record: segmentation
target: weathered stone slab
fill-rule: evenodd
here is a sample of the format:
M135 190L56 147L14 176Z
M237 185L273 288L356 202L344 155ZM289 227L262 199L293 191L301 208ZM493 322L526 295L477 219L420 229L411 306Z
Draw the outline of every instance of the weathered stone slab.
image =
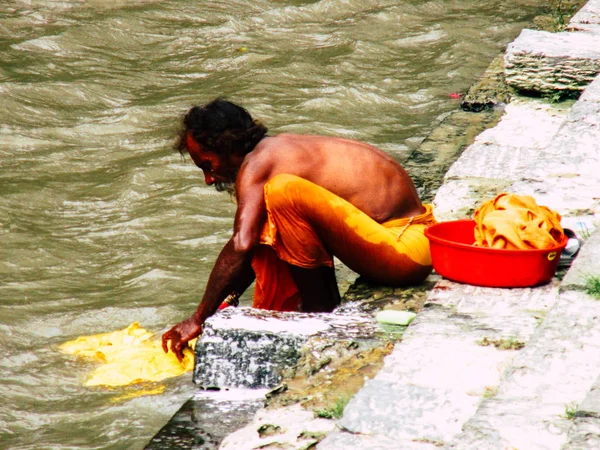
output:
M600 25L596 24L578 23L573 23L567 26L566 31L571 32L578 32L590 34L600 36Z
M569 432L568 440L562 449L567 450L596 450L600 448L600 420L596 418L591 418L586 417L582 418L575 418L573 426Z
M464 433L454 442L458 448L492 448L559 449L566 441L572 422L565 416L568 405L580 403L587 394L597 377L600 364L600 303L579 292L570 291L561 293L555 306L551 309L535 334L513 362L512 367L505 372L504 379L495 398L484 400L474 416L464 427Z
M540 152L536 162L520 171L520 180L512 185L511 191L526 195L533 195L538 202L558 211L564 216L594 215L600 212L599 202L600 194L600 179L597 168L600 167L600 155L597 149L600 141L600 77L596 77L593 83L588 86L579 100L575 103L550 144Z
M434 201L434 215L438 221L446 221L472 217L475 210L483 201L493 198L499 193L509 191L512 185L510 180L493 179L469 177L462 179L447 179L437 192Z
M557 300L558 283L554 282L536 288L516 289L500 289L478 287L441 280L430 293L423 309L404 334L403 339L386 358L382 369L349 403L340 422L343 431L333 433L324 443L335 443L359 439L347 437L343 435L362 436L394 435L404 445L432 444L450 444L461 431L462 424L474 414L482 398L493 392L501 382L502 375L520 351L499 349L504 343L510 348L522 348L536 332L540 321Z
M507 83L511 86L520 90L544 93L582 91L600 72L600 36L588 33L572 33L566 32L554 33L524 29L518 38L508 46L505 56L505 75Z
M600 448L600 377L598 377L583 401L579 406L575 414L574 425L569 431L567 443L564 448L567 449L596 449Z
M317 446L318 450L354 450L358 449L379 450L439 450L443 444L439 441L423 439L403 439L386 434L368 435L359 435L347 433L331 433Z
M560 126L566 118L570 110L567 104L553 104L542 99L528 98L516 98L505 108L503 116L496 126L481 133L474 141L480 144L492 144L505 147L526 148L544 148L551 143Z
M296 404L289 407L272 410L261 409L257 412L251 424L234 432L225 438L221 444L219 450L249 450L271 448L297 449L302 450L312 448L335 427L335 422L327 419L315 418L313 412L304 410L301 406Z
M458 284L443 279L431 293L424 309L407 330L402 341L386 359L384 366L376 378L391 381L400 379L409 384L438 388L452 388L471 395L482 395L487 387L499 384L502 370L510 364L516 352L499 350L492 346L480 345L485 337L489 340L508 339L525 344L534 333L539 322L557 299L558 287L556 282L535 288L517 289L485 288Z
M367 381L364 387L350 402L339 423L342 428L351 433L368 435L373 434L386 434L403 440L422 439L437 441L444 441L457 434L479 400L478 398L450 389L435 389L396 382L384 381L376 379Z
M567 116L568 110L558 108L545 102L533 100L529 101L516 101L506 107L505 114L495 128L483 132L452 166L444 177L448 179L470 177L478 177L502 180L515 180L521 178L523 172L537 163L541 149L549 145ZM527 140L522 136L529 130Z
M564 405L541 405L530 399L524 399L514 398L508 406L504 399L488 399L483 402L476 415L464 425L462 435L453 442L453 446L462 450L478 450L482 449L491 450L522 449L533 450L558 450L565 441L566 434L572 425L571 421L561 416L564 412Z
M523 100L507 106L505 115L496 128L482 133L454 164L447 173L444 185L439 189L434 201L436 218L441 221L470 216L480 203L504 191L533 196L537 202L559 212L564 217L592 216L600 213L600 179L597 175L597 169L600 165L600 153L596 150L600 138L600 77L587 87L579 100L568 111L538 100ZM536 139L537 132L527 132L528 128L534 129L539 128L544 132ZM524 142L523 135L532 137Z
M567 117L569 110L563 105L554 105L535 99L515 100L507 106L505 113L498 125L480 134L475 141L448 170L443 185L439 188L434 201L436 219L441 220L450 220L472 216L475 209L483 202L504 191L522 193L514 189L513 183L522 179L531 180L530 170L537 165L541 153L552 141Z
M524 348L515 364L506 374L507 384L502 387L502 395L509 397L535 397L543 403L559 403L564 404L574 401L580 402L589 390L597 376L597 371L600 366L600 303L579 292L570 291L562 293L559 301L548 314L528 346Z
M569 23L569 27L575 27L578 25L600 25L600 0L589 0L571 19Z
M567 31L574 32L582 32L600 35L600 0L589 0L571 19L566 29Z
M199 392L187 401L172 418L153 438L144 449L147 450L175 450L186 449L209 450L218 448L223 438L235 430L247 424L251 417L262 405L264 398L260 393L248 390L241 392Z
M576 417L589 417L597 419L600 419L600 377L598 377L592 386L590 390L586 396L583 402L579 405L578 410L576 413Z
M563 280L561 288L563 290L583 289L586 283L586 279L591 275L600 276L600 231L596 231L586 240L573 264Z
M203 387L248 387L252 388L273 387L279 382L285 369L294 366L299 360L301 347L312 337L333 341L373 338L380 329L370 314L346 314L326 313L320 314L286 313L245 308L228 308L211 317L206 323L202 337L196 345L196 362L193 378L195 383Z
M551 145L546 148L539 156L537 164L523 171L523 176L528 175L533 178L540 180L559 177L572 179L581 178L588 178L597 179L598 169L600 165L600 157L596 147L600 138L600 114L589 113L580 108L576 108L576 104L572 113L562 126ZM594 198L594 191L587 194ZM590 107L596 106L592 103L585 106Z
M464 159L451 167L447 174L448 179L454 178L475 177L481 177L490 180L498 180L503 181L507 180L514 181L521 178L523 170L534 164L539 157L539 149L531 147L505 147L492 144L482 144L476 143L471 146L463 153Z

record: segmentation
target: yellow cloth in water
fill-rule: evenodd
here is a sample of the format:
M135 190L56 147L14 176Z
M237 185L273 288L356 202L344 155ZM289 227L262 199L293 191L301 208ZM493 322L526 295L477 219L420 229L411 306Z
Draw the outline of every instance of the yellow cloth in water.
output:
M561 244L564 234L561 224L561 216L556 212L544 206L539 206L531 196L520 196L515 194L503 193L490 200L485 202L474 212L475 228L475 246L510 249L541 249L548 248Z
M184 349L184 359L180 363L172 352L164 353L160 340L152 340L153 334L143 328L135 321L125 329L108 333L81 337L65 343L60 346L60 350L65 353L96 359L104 364L94 370L84 385L89 386L101 385L114 387L147 381L158 381L171 377L178 376L193 369L194 359L193 351L189 349Z

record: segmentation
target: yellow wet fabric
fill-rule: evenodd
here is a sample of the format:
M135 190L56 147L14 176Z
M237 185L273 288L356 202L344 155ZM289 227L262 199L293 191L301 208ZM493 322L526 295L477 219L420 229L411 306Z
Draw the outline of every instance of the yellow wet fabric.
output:
M286 263L305 268L333 265L333 254L354 271L377 281L395 285L414 284L423 281L432 270L429 242L424 235L425 228L435 222L431 205L424 205L425 212L412 218L396 219L382 224L377 222L345 200L318 185L293 175L283 174L273 178L265 185L264 192L267 209L267 219L261 234L261 244L254 255L252 264L256 277L253 307L258 308L284 311L297 310L300 303L300 296Z
M501 193L491 200L485 202L474 212L475 228L475 246L508 249L540 249L549 248L560 244L565 234L560 223L561 217L558 213L544 206L538 205L533 197L506 193Z
M189 349L184 350L184 360L180 363L172 352L166 353L162 350L160 339L153 339L153 334L134 322L125 329L107 333L79 337L60 346L60 350L65 353L93 359L102 364L91 373L84 385L89 386L120 386L149 381L158 381L168 378L178 376L193 369L194 358L193 351Z

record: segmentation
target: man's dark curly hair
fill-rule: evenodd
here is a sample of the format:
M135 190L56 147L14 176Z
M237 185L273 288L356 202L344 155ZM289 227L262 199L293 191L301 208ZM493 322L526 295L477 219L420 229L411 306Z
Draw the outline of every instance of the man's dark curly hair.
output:
M184 128L179 137L176 147L183 155L187 150L186 136L190 133L195 141L202 146L219 154L225 156L229 154L245 155L251 151L266 134L268 130L260 121L252 119L247 110L229 101L218 98L203 106L194 106L186 114L183 119Z

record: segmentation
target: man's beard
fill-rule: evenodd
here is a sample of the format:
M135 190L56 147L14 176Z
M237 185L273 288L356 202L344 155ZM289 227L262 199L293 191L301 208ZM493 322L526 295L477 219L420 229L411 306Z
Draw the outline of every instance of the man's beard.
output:
M230 174L230 181L217 181L214 183L215 189L219 192L227 192L231 198L235 200L235 183L238 174L239 168Z
M235 182L228 182L220 181L214 183L215 189L219 192L228 192L232 196L235 192Z

